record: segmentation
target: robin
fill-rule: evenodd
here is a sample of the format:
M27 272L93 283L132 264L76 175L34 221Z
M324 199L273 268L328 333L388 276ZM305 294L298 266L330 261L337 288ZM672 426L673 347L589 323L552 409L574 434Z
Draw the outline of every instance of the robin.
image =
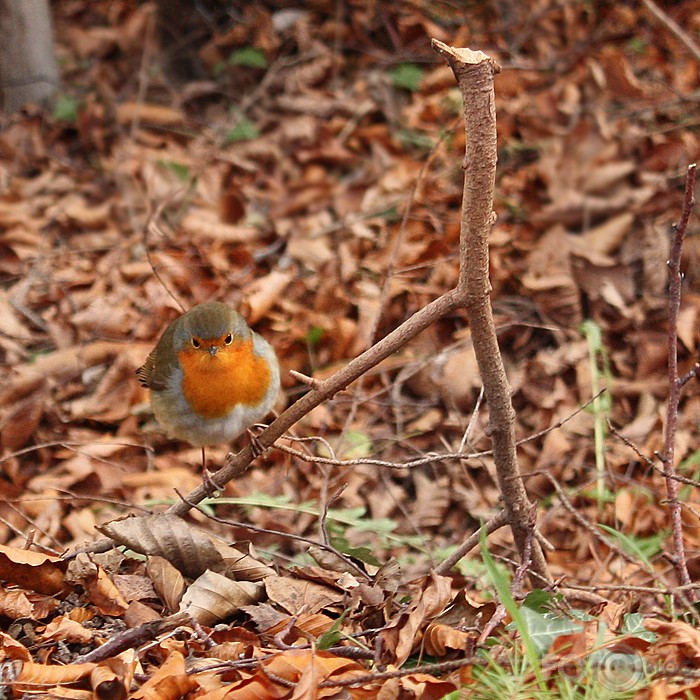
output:
M137 374L141 384L150 389L151 403L155 417L171 438L183 440L201 448L204 468L204 446L232 441L265 416L274 405L280 386L279 365L273 349L265 339L251 330L240 314L223 303L211 302L197 305L169 325Z

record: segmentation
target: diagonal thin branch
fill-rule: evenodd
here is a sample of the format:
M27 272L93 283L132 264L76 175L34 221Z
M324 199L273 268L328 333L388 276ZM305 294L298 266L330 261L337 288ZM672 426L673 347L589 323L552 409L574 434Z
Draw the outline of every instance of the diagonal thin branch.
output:
M681 41L696 60L700 62L700 49L693 40L690 34L681 27L652 0L642 0L642 3L655 18L658 21Z

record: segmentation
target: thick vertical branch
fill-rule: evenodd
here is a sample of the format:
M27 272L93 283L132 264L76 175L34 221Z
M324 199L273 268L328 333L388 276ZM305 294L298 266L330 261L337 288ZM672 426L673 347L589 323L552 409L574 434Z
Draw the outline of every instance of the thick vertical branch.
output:
M445 58L453 71L462 94L466 137L465 171L460 240L460 274L458 290L463 297L489 412L488 430L493 443L494 458L506 516L521 556L525 556L530 541L528 520L531 509L517 460L514 425L515 415L511 398L511 393L497 339L490 301L489 259L488 238L493 222L493 202L497 157L494 76L501 68L483 52L452 48L433 38L433 49ZM537 540L532 542L532 568L539 577L547 578L546 562Z
M693 194L696 176L696 164L691 164L688 168L686 181L684 203L680 221L676 226L669 262L670 281L669 288L668 353L669 393L667 404L667 415L664 448L661 457L663 464L672 523L673 561L681 586L691 583L686 561L683 539L683 529L681 515L681 507L678 497L678 483L676 479L675 458L675 450L676 428L680 393L684 380L678 376L677 346L678 340L678 318L681 296L682 276L680 267L682 246L694 200Z

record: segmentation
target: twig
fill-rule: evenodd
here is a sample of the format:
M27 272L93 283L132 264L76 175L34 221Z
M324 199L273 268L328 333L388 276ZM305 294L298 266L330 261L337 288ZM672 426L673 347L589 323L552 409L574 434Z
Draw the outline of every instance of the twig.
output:
M679 378L679 387L682 388L686 384L693 379L698 379L698 375L700 372L700 363L696 363L686 374Z
M341 459L314 455L280 444L276 444L275 448L309 463L326 464L344 468L363 465L383 467L398 470L408 470L436 462L451 460L465 461L481 459L493 455L493 450L484 450L479 452L465 453L460 451L443 453L433 452L427 454L422 457L404 462L397 462L372 458ZM597 397L605 391L605 389L577 408L570 414L544 429L530 435L517 441L516 445L519 446L540 438L555 430L560 428L593 403ZM323 441L328 452L332 454L332 449L324 439L316 437L301 438L287 435L283 437L294 442Z
M186 310L184 305L166 281L160 274L151 256L149 245L149 234L153 233L157 233L164 237L166 236L158 226L158 221L164 209L186 191L186 187L181 187L169 194L156 208L148 217L143 230L144 246L147 260L155 277L178 306L183 313Z
M516 600L524 598L522 591L523 589L522 585L523 579L530 566L532 547L536 523L536 506L533 504L530 510L529 519L529 524L530 528L526 539L525 546L522 556L522 560L516 570L511 583L511 595Z
M667 416L664 446L661 454L672 524L672 561L682 586L691 583L687 565L683 539L683 529L681 507L678 497L679 489L674 458L675 443L679 402L682 385L678 375L678 317L681 298L682 276L680 267L683 241L694 202L693 194L696 176L696 163L688 166L681 219L676 226L668 265L670 275L668 313L668 370L669 392L667 404ZM696 600L695 592L691 592L692 600Z
M180 612L168 617L146 622L134 628L123 631L109 638L107 642L88 653L76 659L76 663L99 662L117 655L128 648L135 648L147 642L155 639L161 634L181 626L186 626L190 624L190 614Z
M482 384L476 403L472 411L471 417L465 430L458 449L459 453L463 451L465 447L469 442L475 428L479 412L484 396L484 388Z
M434 674L441 674L461 668L472 665L478 661L477 656L472 656L461 659L441 662L433 664L426 664L389 671L376 673L368 673L364 675L354 675L348 678L342 678L335 680L327 680L318 684L319 688L345 687L359 685L364 685L373 682L424 673Z
M636 454L638 458L642 461L652 470L668 478L671 478L681 484L684 484L696 488L700 488L700 481L682 476L676 473L672 475L667 474L664 467L658 465L650 458L642 453L634 443L614 428L608 419L608 426L612 434L619 439ZM656 453L657 457L661 458L659 453Z
M454 551L451 555L435 568L435 573L439 575L446 575L454 565L468 553L472 549L479 544L482 530L484 530L487 536L507 524L506 512L502 510L477 530Z
M401 222L393 247L389 254L389 262L384 274L384 281L379 296L377 307L367 339L369 346L375 342L382 314L390 297L390 291L394 278L397 260L406 234L407 226L415 197L424 177L447 133L446 131L433 147L428 157L421 166L406 203ZM345 436L354 419L356 413L359 407L364 401L363 397L365 377L363 375L360 380L342 429L341 438Z
M545 476L550 482L556 492L559 499L562 505L579 524L592 535L592 537L600 542L613 552L630 563L641 568L652 577L654 576L654 571L646 566L632 555L627 552L599 530L575 508L556 479L545 470L540 473Z
M688 33L684 30L652 0L642 0L642 3L647 9L662 25L679 39L686 47L696 60L700 62L700 50Z
M219 517L206 510L197 504L191 503L189 505L194 509L198 510L205 518L224 525L230 528L238 528L261 534L269 534L284 539L302 542L310 546L320 548L328 552L342 561L348 569L354 571L356 575L365 581L371 581L372 577L360 567L351 559L338 550L330 544L325 542L321 542L305 536L257 526L250 524Z
M454 288L415 313L400 326L329 378L323 381L288 408L259 435L258 442L262 448L268 448L291 427L314 408L346 387L364 373L395 352L410 340L438 319L453 311L462 304L462 296ZM255 458L251 445L247 445L235 455L229 455L224 464L215 474L214 486L220 489L228 482L244 473ZM210 487L203 484L188 493L186 498L174 504L167 512L183 517L191 508L191 503L199 503L210 495ZM113 548L114 542L107 538L75 550L68 556L72 557L79 552L103 552Z
M592 582L589 584L572 584L567 581L564 587L584 591L612 591L631 593L638 595L643 594L651 594L661 596L667 596L676 594L680 591L695 590L700 589L700 582L681 587L661 587L643 586L627 584L613 584L602 582L598 584Z

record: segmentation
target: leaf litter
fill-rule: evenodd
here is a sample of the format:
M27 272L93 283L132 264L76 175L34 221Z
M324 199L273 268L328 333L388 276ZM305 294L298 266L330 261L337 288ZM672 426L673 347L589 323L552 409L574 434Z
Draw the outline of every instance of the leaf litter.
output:
M177 86L164 74L153 36L154 4L75 2L53 4L57 50L63 69L63 112L28 109L4 119L0 140L0 479L2 665L17 694L72 684L77 695L119 687L134 698L194 694L200 697L440 697L476 679L478 639L495 613L492 586L475 551L445 577L430 570L500 507L490 455L460 460L453 453L488 451L487 408L478 406L480 384L464 313L445 319L294 426L293 451L273 449L174 533L157 512L199 484L198 453L159 434L133 373L179 308L215 298L234 304L275 347L283 369L279 412L308 389L290 371L326 377L455 283L464 137L453 77L429 49L431 38L485 49L506 68L495 80L500 152L491 260L494 311L514 397L520 460L545 538L553 545L547 561L564 594L560 616L587 621L548 646L542 667L553 676L616 643L660 673L637 697L670 697L697 690L697 681L677 675L700 659L692 625L665 617L667 513L662 478L642 457L661 449L667 390L665 308L669 233L680 212L685 166L697 158L697 65L676 37L635 6L539 1L520 7L486 2L457 13L451 3L347 4L341 13L323 3L283 10L252 2L204 32L195 55L202 75ZM606 418L637 451L608 432L605 442L607 500L595 500L594 413L576 409L592 399L591 361L580 325L587 318L599 327L609 367L597 367L611 400ZM693 367L698 340L697 225L692 220L684 256L685 283L679 328L681 375ZM676 452L684 477L696 474L700 395L691 381L680 405ZM68 566L56 555L97 538L98 527L130 548L130 556L81 555ZM697 488L685 492L686 549L696 552ZM697 29L700 6L692 0L667 9L680 25ZM510 535L501 529L489 538L489 551L507 563L514 551ZM621 611L644 614L645 635L626 632ZM494 658L505 658L507 627L490 630ZM609 525L627 539L601 538L582 523ZM148 216L165 201L156 230L147 230ZM419 468L388 467L431 455ZM220 465L227 450L215 448L209 462ZM644 557L622 556L629 540ZM329 465L314 457L355 460Z

